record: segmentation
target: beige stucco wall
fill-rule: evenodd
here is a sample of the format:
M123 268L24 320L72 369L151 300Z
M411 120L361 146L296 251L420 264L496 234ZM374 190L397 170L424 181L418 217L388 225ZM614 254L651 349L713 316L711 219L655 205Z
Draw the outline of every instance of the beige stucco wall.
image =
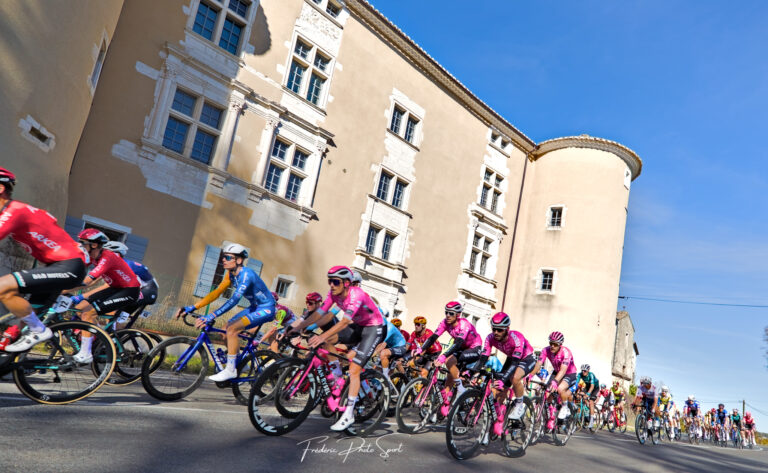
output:
M50 2L42 0L9 0L0 3L0 108L0 142L3 146L2 166L11 169L20 180L13 197L48 210L58 218L63 218L67 204L68 176L76 148L90 109L91 99L91 88L89 83L103 35L111 40L124 0L88 0L79 2L76 10L67 2ZM19 121L29 115L55 137L55 146L47 152L21 136Z
M615 330L615 314L629 191L624 185L625 162L609 152L586 148L564 148L547 153L530 166L524 194L524 204L519 225L520 239L514 250L508 298L508 310L517 324L537 347L545 346L548 333L557 329L565 334L565 345L572 349L577 365L589 363L600 380L610 380ZM557 269L554 295L536 293L535 280L541 267ZM546 219L548 206L560 204L567 208L562 230L547 230Z

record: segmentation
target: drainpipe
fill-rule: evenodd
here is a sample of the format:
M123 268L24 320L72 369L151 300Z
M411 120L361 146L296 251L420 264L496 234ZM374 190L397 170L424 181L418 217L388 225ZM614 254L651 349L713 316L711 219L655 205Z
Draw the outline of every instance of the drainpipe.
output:
M527 165L531 157L532 152L539 148L537 147L526 155L522 177L514 224L510 252L502 297L501 311L503 312L505 305L510 274L511 266L514 250L517 229L522 200L524 186L526 177Z
M322 153L320 157L320 161L316 178L313 192L310 205L311 208L314 208L314 205L317 189L319 182L320 173L321 171L323 162L327 154L329 149L326 147Z

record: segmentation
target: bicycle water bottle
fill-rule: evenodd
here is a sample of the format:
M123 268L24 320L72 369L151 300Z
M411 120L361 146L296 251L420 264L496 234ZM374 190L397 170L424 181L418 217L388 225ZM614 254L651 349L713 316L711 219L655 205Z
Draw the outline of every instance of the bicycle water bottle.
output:
M17 325L13 325L5 330L2 335L2 338L0 338L0 350L5 350L6 347L11 344L19 338L21 331Z
M216 353L216 355L220 362L222 366L226 366L227 362L227 353L221 348L217 348Z

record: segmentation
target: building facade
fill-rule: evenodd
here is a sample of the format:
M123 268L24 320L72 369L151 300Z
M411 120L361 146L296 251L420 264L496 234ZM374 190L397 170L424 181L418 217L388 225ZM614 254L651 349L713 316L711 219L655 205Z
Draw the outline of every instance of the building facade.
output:
M560 329L575 352L609 375L615 330L614 322L630 182L641 173L640 157L619 143L587 136L554 139L538 145L480 100L370 4L362 0L136 0L122 4L113 31L108 30L108 50L82 133L70 133L78 145L57 175L67 186L64 224L71 233L92 225L129 244L131 257L142 260L160 276L164 291L177 304L205 294L222 277L219 248L226 242L240 242L252 250L249 263L289 306L301 307L305 293L326 290L325 271L332 265L347 264L364 274L364 286L387 311L409 319L422 314L437 326L447 300L463 300L468 316L487 332L487 317L503 308L538 347L544 345L547 332ZM45 208L54 203L28 197Z

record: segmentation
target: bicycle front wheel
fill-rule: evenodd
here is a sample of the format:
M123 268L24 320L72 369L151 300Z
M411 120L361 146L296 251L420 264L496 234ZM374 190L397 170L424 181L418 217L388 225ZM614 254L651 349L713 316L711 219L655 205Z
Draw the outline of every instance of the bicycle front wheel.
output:
M637 415L635 425L635 429L637 438L640 444L644 445L647 439L648 433L647 425L647 421L644 413Z
M271 436L278 436L283 435L297 428L306 418L314 407L318 392L315 372L305 373L308 361L295 358L284 358L269 365L256 380L250 390L248 402L248 412L252 425L263 434Z
M574 415L569 415L564 419L556 418L556 423L552 433L554 443L559 446L564 446L577 428L577 420Z
M486 407L483 392L478 389L470 388L465 391L454 403L448 415L446 427L446 444L451 455L458 460L467 459L474 455L480 446L484 436L490 430L490 416L489 411Z
M153 347L155 342L146 334L136 329L123 329L115 332L112 336L112 340L115 346L117 357L115 365L115 369L111 377L107 380L107 384L118 385L126 385L137 381L141 376L141 369L144 360ZM94 361L93 363L94 369L98 369L104 362L103 358L102 347L99 345L94 345L93 351Z
M518 457L524 454L534 435L535 419L535 413L533 404L530 399L526 397L523 401L526 407L524 415L519 420L507 419L506 426L503 437L506 454L511 457Z
M437 398L436 394L426 392L428 382L427 378L421 377L415 379L410 382L401 390L396 407L395 417L400 430L406 433L411 434L421 431L429 421L432 415L438 407Z
M234 396L241 405L247 406L251 388L256 379L264 370L269 365L282 357L280 355L269 350L260 350L247 353L237 365L237 378L231 380L231 385Z
M16 385L23 394L31 399L44 404L66 404L82 399L92 394L106 382L115 367L116 352L110 337L104 330L92 324L79 321L55 323L49 327L53 333L53 337L32 347L29 351L17 354L15 358L13 375ZM97 343L103 347L101 355L103 362L99 370L93 370L91 364L82 364L74 362L73 357L80 349L79 332L89 332Z
M168 339L155 346L144 359L141 370L142 385L150 396L163 401L174 401L182 399L192 393L202 384L209 368L209 355L202 345L194 349L196 340L189 337L181 336Z
M373 370L367 370L360 374L361 387L358 396L358 400L355 406L355 423L344 431L350 435L367 436L375 432L386 416L389 408L391 397L391 391L389 383L381 372ZM342 393L341 399L348 399L349 382Z

